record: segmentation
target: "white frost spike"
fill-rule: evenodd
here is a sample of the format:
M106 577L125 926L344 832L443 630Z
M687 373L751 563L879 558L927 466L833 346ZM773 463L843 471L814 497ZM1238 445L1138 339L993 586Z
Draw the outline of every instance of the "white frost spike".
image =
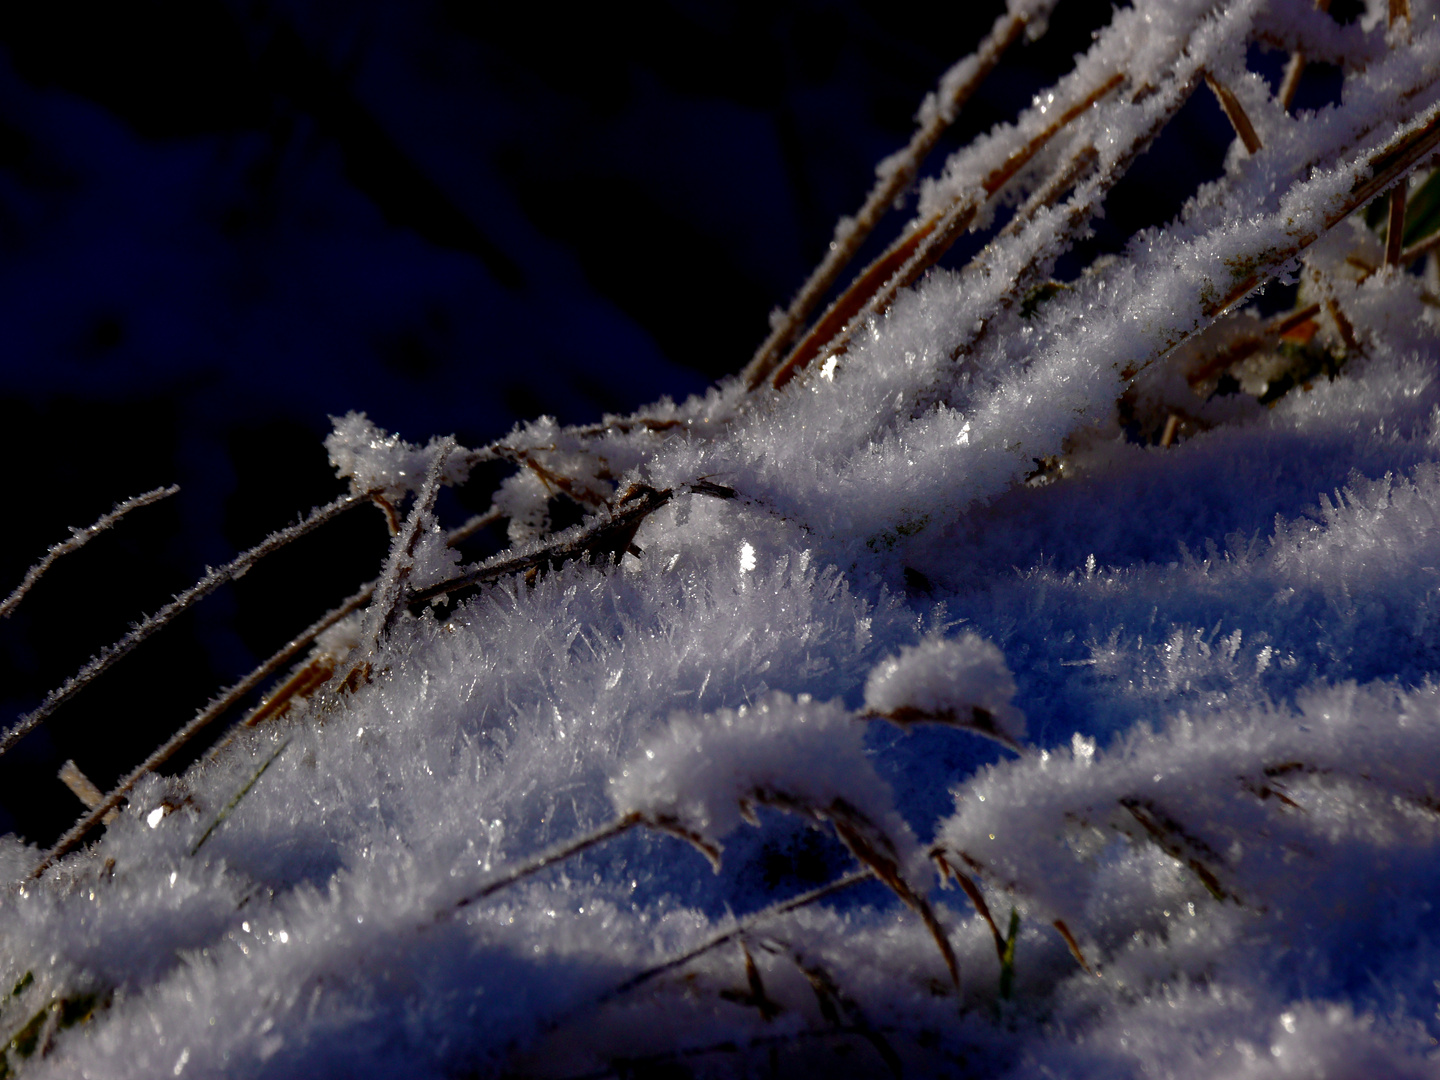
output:
M340 478L350 481L352 494L378 492L381 498L393 505L420 487L439 444L439 439L432 439L425 447L409 443L377 426L362 412L352 412L332 420L334 430L324 441L330 460ZM468 477L471 455L457 445L450 453L442 474L442 482L451 485L463 482Z
M998 647L977 635L967 634L955 639L931 638L874 667L864 690L867 711L899 723L938 721L966 727L1014 747L1026 733L1025 715L1011 702L1016 692L1015 681Z

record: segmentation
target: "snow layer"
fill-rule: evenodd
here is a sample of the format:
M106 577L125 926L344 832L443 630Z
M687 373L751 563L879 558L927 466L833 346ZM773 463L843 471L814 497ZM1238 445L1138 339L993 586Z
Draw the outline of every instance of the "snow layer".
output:
M1440 954L1440 404L1433 265L1422 274L1376 270L1374 237L1345 219L1373 173L1437 123L1440 48L1431 5L1414 2L1410 27L1334 26L1308 3L1140 3L1121 12L1055 93L956 156L922 194L922 212L969 197L1053 121L1053 109L1122 70L1122 82L1016 170L978 220L992 242L965 270L933 270L836 351L776 392L726 383L701 398L574 430L540 418L481 451L408 443L351 414L327 444L341 476L395 510L396 535L368 613L325 644L347 655L309 700L179 776L149 776L94 844L31 879L41 853L13 836L0 841L0 967L6 1067L39 1077L621 1075L674 1066L727 1076L765 1065L792 1071L1089 1077L1436 1076ZM1251 113L1264 150L1239 152L1166 229L1146 232L1027 311L1024 298L1092 219L1123 167L1198 86L1212 72ZM484 457L519 467L496 500L517 546L451 597L409 601L461 572L435 517L435 490ZM1301 278L1307 346L1270 341L1241 375L1267 394L1277 371L1294 374L1272 401L1210 393L1192 367L1264 331L1260 316L1226 312L1272 274ZM1253 40L1297 44L1347 71L1343 106L1292 118L1242 66ZM893 894L869 881L791 908L785 902L843 877L865 851L893 857ZM1073 159L1089 166L1048 204L1024 210L1023 199ZM590 516L556 536L548 509L562 497ZM684 843L725 841L716 874ZM953 985L935 934L952 947L964 981Z

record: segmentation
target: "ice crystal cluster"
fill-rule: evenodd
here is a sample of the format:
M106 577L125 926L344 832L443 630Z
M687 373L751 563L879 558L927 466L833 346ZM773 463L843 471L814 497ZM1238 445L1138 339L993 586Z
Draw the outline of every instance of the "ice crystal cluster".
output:
M197 732L257 683L281 680L200 763L175 776L143 764L50 853L13 836L0 843L0 1073L50 1077L878 1074L1085 1077L1428 1077L1440 1074L1440 295L1435 236L1440 227L1440 4L1389 0L1344 25L1309 0L1139 0L1115 15L1061 82L919 182L914 221L846 287L831 287L880 214L916 182L918 160L1004 51L1044 31L1048 3L1017 0L921 108L916 141L880 166L875 191L745 370L702 397L570 429L543 417L480 449L408 442L355 415L338 420L328 448L351 491L292 531L369 500L390 514L395 539L374 583L191 725ZM1214 95L1237 132L1220 180L1200 186L1177 219L1059 281L1058 261L1087 231L1125 170L1193 94ZM495 458L516 465L485 521L508 521L510 550L467 563L436 513L436 490ZM1344 77L1339 102L1293 111L1289 98L1318 62ZM106 653L11 731L31 728L119 658ZM1257 48L1290 54L1280 86L1246 68ZM987 239L967 265L938 261L958 236ZM1299 287L1278 313L1255 302L1270 282ZM579 525L550 527L560 503L582 507Z

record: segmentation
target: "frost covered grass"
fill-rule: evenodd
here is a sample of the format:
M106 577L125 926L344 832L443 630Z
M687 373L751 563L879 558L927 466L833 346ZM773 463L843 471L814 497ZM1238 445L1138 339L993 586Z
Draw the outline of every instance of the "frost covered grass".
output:
M376 578L212 703L107 794L68 770L88 811L48 852L13 836L0 841L0 1073L41 1076L738 1075L759 1071L1092 1077L1434 1076L1440 1065L1440 650L1440 344L1440 7L1420 0L1375 5L1346 26L1302 0L1139 3L1117 12L1069 76L919 183L914 221L845 287L840 274L977 84L1023 36L1043 34L1049 3L1015 0L979 50L945 75L908 150L881 164L875 190L745 369L704 396L573 429L543 417L482 448L410 443L355 414L337 420L327 448L349 491L184 592L0 736L2 753L168 621L275 548L356 505L380 505L394 538ZM1213 94L1237 131L1221 179L1198 188L1177 219L1072 272L1062 269L1127 168L1194 94ZM513 464L488 515L447 526L436 495L488 460ZM1339 102L1296 114L1290 99L1316 61L1344 74ZM224 716L231 725L201 762L173 776L158 767ZM480 524L505 521L511 548L472 564L458 546ZM1246 67L1261 47L1290 55L1278 86ZM944 261L955 240L976 232L983 243L964 266Z

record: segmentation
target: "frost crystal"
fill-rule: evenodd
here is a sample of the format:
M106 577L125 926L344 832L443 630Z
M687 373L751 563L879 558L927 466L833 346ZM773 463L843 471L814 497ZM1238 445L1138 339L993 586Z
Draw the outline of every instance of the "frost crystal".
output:
M872 672L865 686L865 706L873 712L900 721L933 718L993 729L1014 743L1025 735L1025 717L1011 702L1016 692L1015 682L997 646L971 633L956 639L928 639L917 646L905 647L896 658L885 661Z

